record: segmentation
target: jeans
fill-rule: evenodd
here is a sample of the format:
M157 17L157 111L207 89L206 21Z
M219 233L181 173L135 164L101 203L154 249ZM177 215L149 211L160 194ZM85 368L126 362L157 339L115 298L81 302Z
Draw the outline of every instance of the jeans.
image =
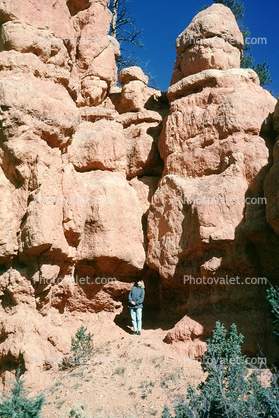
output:
M133 324L134 331L141 331L142 323L142 308L130 308L131 317L132 321L132 326Z

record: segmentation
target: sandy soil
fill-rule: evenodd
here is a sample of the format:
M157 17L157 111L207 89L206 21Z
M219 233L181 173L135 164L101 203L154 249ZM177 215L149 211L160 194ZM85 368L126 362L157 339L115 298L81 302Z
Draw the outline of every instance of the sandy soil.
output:
M111 417L160 417L165 405L172 407L176 401L185 396L189 384L196 386L204 376L198 361L189 359L177 352L173 346L163 342L168 330L159 327L154 329L143 329L141 336L132 335L131 327L120 327L110 320L105 320L104 316L90 329L94 334L95 352L90 361L73 369L57 370L50 369L43 372L39 384L33 394L45 390L47 403L43 408L42 418L60 417L68 417L67 410L74 405L85 403L88 416L94 418Z

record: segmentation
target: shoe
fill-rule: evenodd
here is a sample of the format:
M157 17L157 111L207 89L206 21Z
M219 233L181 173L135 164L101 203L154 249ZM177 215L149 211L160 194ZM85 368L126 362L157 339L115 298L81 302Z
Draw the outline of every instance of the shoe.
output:
M141 335L141 332L139 331L138 330L137 335Z
M135 331L134 330L133 335L136 335L137 333L137 331Z

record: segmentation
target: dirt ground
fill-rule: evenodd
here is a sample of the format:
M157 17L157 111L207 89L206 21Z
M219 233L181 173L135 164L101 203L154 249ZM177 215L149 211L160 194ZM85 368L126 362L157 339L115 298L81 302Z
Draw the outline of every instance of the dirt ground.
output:
M141 335L133 335L131 326L120 327L103 315L90 330L94 335L93 339L95 348L93 357L88 362L73 369L57 370L50 369L42 372L40 383L32 394L37 394L45 390L47 404L43 407L42 414L43 418L60 418L69 416L69 408L79 404L83 404L88 417L96 418L131 417L160 417L165 405L172 407L177 401L186 396L187 388L189 384L196 386L204 376L199 362L188 358L178 353L173 346L164 342L167 331L166 326L143 329Z

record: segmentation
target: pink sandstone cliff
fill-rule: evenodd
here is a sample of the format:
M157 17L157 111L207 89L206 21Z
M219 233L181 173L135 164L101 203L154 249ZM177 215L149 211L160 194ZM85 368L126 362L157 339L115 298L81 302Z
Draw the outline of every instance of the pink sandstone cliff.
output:
M122 70L117 88L117 68L115 62L120 53L118 43L108 35L111 17L107 0L57 0L16 2L9 0L0 3L0 120L1 128L0 159L1 163L0 178L1 199L0 210L0 309L1 327L0 338L1 376L3 380L22 363L32 378L39 368L33 357L48 358L52 355L62 356L69 351L70 338L80 324L89 323L93 313L107 311L124 318L127 295L135 278L144 278L147 287L146 312L159 312L161 320L171 320L174 326L168 333L167 340L187 354L197 357L203 353L206 340L217 319L229 325L234 321L245 336L246 353L257 353L259 345L268 356L273 352L271 328L265 296L267 284L222 284L221 277L245 279L263 277L273 283L277 280L279 240L278 167L277 136L279 132L279 108L273 96L260 87L257 74L252 69L240 69L243 39L232 13L223 5L214 5L197 15L176 41L177 58L167 95L148 87L148 79L138 66ZM212 284L192 284L196 278L210 279Z

